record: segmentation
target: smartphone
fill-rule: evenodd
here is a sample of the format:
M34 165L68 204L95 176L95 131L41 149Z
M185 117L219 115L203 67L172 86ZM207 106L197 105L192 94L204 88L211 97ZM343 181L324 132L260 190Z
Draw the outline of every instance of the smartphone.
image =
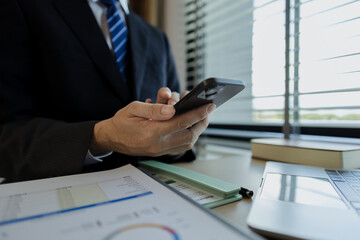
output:
M179 115L181 114L209 103L214 103L218 107L240 92L245 88L244 82L240 80L236 80L219 78L208 78L200 83L184 97L178 102L175 105L176 112L175 115Z

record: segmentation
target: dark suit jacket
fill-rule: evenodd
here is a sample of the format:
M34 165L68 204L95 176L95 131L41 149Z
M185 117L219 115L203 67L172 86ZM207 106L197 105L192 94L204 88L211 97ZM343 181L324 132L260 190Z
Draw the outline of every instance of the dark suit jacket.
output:
M134 100L143 101L147 98L156 99L157 89L166 86L175 91L180 91L175 68L168 41L162 32L148 24L132 12L127 16L128 34L128 55L127 84L123 81L113 55L110 50L86 0L8 0L0 2L0 166L0 177L6 177L8 182L84 172L83 163L90 143L94 125L97 121L112 117L116 111ZM90 169L95 170L107 169L138 160L128 156L113 154L110 158Z

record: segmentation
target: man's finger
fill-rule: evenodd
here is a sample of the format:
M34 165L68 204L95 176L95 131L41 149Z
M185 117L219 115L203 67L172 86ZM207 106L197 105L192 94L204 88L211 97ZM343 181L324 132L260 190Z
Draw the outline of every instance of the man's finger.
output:
M175 92L172 92L171 97L168 101L167 104L171 105L175 105L180 99L180 97L179 93Z
M195 124L203 120L208 117L211 112L215 110L216 107L215 104L207 104L198 108L182 114L177 116L169 121L168 120L166 125L162 130L166 133L172 133L180 131L191 127ZM166 105L169 106L171 105Z
M198 135L198 136L208 127L209 123L209 117L206 118L199 122L195 124L190 128L188 129L194 133L194 135Z
M172 93L171 95L171 90L169 88L165 87L161 88L160 88L157 94L157 98L156 103L166 104L171 97Z
M182 93L182 94L180 98L181 99L187 95L190 91L186 90Z
M166 120L170 119L174 116L175 112L175 108L171 105L157 104L144 103L136 101L131 103L127 106L128 115L129 114L133 117L138 117L147 119L158 120Z
M167 148L173 147L177 147L187 145L189 149L195 143L197 139L203 131L207 128L209 122L207 117L205 119L200 121L196 123L191 127L172 134L170 138L166 141L164 146Z

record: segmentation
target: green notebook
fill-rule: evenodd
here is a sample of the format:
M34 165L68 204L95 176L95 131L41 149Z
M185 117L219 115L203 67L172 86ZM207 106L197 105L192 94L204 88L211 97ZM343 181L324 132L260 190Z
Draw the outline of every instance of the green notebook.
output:
M212 208L242 199L242 195L239 195L240 187L231 183L218 179L193 171L187 169L156 161L149 161L139 162L140 168L172 187L176 189L204 206L208 208Z

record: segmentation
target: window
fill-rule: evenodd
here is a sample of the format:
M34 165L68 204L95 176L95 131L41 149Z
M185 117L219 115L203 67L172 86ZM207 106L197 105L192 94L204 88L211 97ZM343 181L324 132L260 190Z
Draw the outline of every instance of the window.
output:
M289 122L294 133L351 137L360 137L360 1L346 0L243 0L239 1L227 0L218 1L212 0L195 0L186 2L187 78L189 89L206 77L218 77L240 79L246 83L246 89L229 102L221 106L212 116L211 123L213 127L277 131L286 128Z
M299 48L298 64L293 67L298 68L298 81L293 82L297 85L298 101L298 122L303 125L310 124L316 125L323 124L334 126L338 125L342 126L359 127L360 121L360 1L355 1L333 0L331 1L318 0L314 1L300 1L295 7L300 12L300 16L294 20L299 22L299 32L295 38L298 38Z

